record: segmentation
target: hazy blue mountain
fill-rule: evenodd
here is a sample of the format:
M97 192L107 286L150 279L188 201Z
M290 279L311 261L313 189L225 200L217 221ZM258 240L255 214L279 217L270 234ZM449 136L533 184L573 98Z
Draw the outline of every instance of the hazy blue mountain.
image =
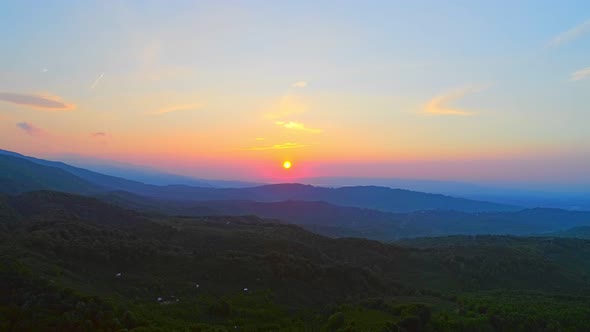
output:
M309 184L318 186L329 187L361 186L372 185L394 188L401 188L414 191L434 193L490 202L534 208L539 206L572 210L590 210L590 193L578 190L568 192L563 188L531 188L524 185L515 185L480 183L471 183L455 181L448 181L421 179L381 178L351 177L315 177L298 179L299 183Z
M431 194L400 189L372 186L364 186L333 188L318 187L298 184L280 184L263 186L246 189L260 201L282 201L289 200L312 201L322 201L338 205L372 209L393 212L404 212L435 209L466 211L495 211L518 210L519 207L458 198L437 194Z
M480 211L510 211L519 210L520 207L465 199L436 194L430 194L398 189L371 186L361 187L325 188L298 184L277 184L246 188L202 188L186 186L175 186L157 187L145 192L131 191L146 196L166 200L196 201L233 200L246 200L264 202L276 202L292 200L297 201L321 201L337 205L372 209L390 212L405 212L436 209L452 210L472 212Z
M78 159L72 159L79 167L63 162L46 160L23 155L15 152L0 149L0 155L8 155L21 158L43 165L60 168L95 183L99 183L107 187L122 190L126 190L137 192L148 190L150 188L143 185L155 185L159 186L174 185L185 185L201 187L217 187L221 188L226 187L247 187L259 185L259 183L239 181L211 180L200 179L135 167L131 165L113 163L113 165L98 162L94 163L82 162Z
M123 178L148 184L163 186L170 185L184 185L202 187L233 188L252 187L264 184L262 183L232 180L224 180L206 179L168 173L150 168L136 165L107 160L94 159L72 155L67 155L60 159L68 164L104 174Z
M93 183L87 181L60 168L41 165L21 158L8 155L0 155L0 192L7 193L20 193L29 191L49 189L59 191L73 193L95 193L106 190L105 188Z
M299 225L314 232L331 237L358 237L384 241L392 241L400 238L453 235L458 234L471 235L480 234L541 235L582 225L590 225L590 212L571 211L555 209L530 209L519 211L511 211L480 213L474 213L440 210L432 210L403 213L393 213L361 208L340 206L318 201L292 201L270 202L238 201L163 201L123 192L118 192L97 196L101 199L122 206L147 212L196 217L218 215L216 216L230 215L234 216L253 215Z
M248 200L264 202L275 202L291 200L304 201L322 201L337 205L365 208L393 212L405 212L422 210L437 209L464 211L494 211L517 210L519 207L452 197L443 195L422 193L405 190L371 186L360 187L326 188L297 184L286 184L268 185L249 188L210 188L179 185L157 186L106 175L62 163L23 156L15 153L3 152L14 158L20 158L41 165L61 169L107 191L126 191L144 196L166 200L200 201L221 200ZM59 189L40 186L32 189ZM84 193L83 187L79 192Z
M296 184L268 185L250 188L231 189L202 188L186 186L154 186L109 176L60 163L38 160L34 162L18 156L0 155L0 191L7 193L18 193L37 190L54 190L72 193L93 194L123 206L151 212L197 216L214 215L256 215L301 225L322 234L338 237L349 236L363 237L382 240L391 240L403 237L430 236L454 234L529 234L558 231L577 226L590 225L590 213L568 211L556 209L533 209L511 212L515 207L397 189L378 187L359 187L325 188Z
M93 184L99 186L105 190L124 190L132 192L140 192L149 190L153 187L143 183L106 175L81 168L76 167L60 162L35 158L4 150L0 150L0 156L5 155L11 156L14 158L18 158L40 165L61 169L84 180ZM56 188L37 188L40 189L49 189L60 190Z
M372 186L380 186L392 188L403 188L409 190L424 192L463 196L485 192L489 192L494 189L487 186L456 181L429 180L425 179L380 178L354 177L312 177L308 178L297 179L301 183L327 187Z

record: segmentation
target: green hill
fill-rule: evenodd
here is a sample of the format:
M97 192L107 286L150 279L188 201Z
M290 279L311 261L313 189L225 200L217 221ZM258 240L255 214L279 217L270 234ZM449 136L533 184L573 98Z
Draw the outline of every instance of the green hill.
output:
M332 239L311 233L299 227L253 217L170 217L141 214L91 198L54 192L36 192L14 196L1 196L0 204L0 328L7 331L38 330L115 331L125 328L137 331L214 331L268 331L327 330L378 331L391 330L424 331L487 330L524 331L549 326L582 330L589 327L586 318L590 313L589 263L590 241L559 238L525 238L497 236L420 239L395 245L354 238ZM544 303L544 307L533 312L527 309L538 303ZM519 303L523 308L514 308L512 303Z

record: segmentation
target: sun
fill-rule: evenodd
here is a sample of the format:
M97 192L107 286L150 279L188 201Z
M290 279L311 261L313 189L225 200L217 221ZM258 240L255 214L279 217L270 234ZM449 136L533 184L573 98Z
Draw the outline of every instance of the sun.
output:
M283 164L283 168L286 169L290 169L292 167L292 163L291 162L287 160L288 161L284 161Z

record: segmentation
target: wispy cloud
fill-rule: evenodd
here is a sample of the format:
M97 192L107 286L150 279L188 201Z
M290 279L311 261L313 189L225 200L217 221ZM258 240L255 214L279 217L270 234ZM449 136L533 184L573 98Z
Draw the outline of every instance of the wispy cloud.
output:
M291 121L287 122L281 121L276 121L275 124L282 127L289 129L308 132L311 133L321 133L324 131L320 129L308 128L302 123L295 122Z
M277 144L271 146L267 146L253 147L245 148L244 150L254 151L265 150L269 150L292 149L305 147L308 145L298 143L288 142L287 143Z
M258 137L254 139L257 141L263 141L266 139L262 137Z
M308 82L304 81L298 81L294 83L293 82L292 87L300 88L303 88L307 86L308 84Z
M188 104L186 105L179 105L171 106L159 109L152 112L150 113L156 115L160 115L179 111L196 110L202 108L203 104Z
M31 136L42 136L46 134L46 132L40 128L35 126L31 123L27 122L21 122L16 124L16 126L22 130L27 134Z
M104 73L101 73L99 77L94 81L90 88L90 89L94 89L99 83L104 76Z
M590 77L590 67L586 67L586 68L581 69L571 74L570 79L572 81L577 81L585 79L589 77Z
M48 95L34 95L30 94L10 93L5 93L0 92L0 101L31 107L35 109L46 110L58 110L62 111L75 109L77 105L62 102L60 97Z
M444 94L435 97L426 104L424 108L424 113L436 115L447 115L466 116L475 114L476 113L471 111L450 107L449 104L459 99L463 98L466 94L477 92L483 90L480 88L476 88L471 87L467 88L461 89Z
M93 132L89 134L91 135L90 136L94 137L95 138L105 138L111 136L108 133L104 132Z
M548 47L557 47L561 45L572 41L582 36L590 31L590 19L582 23L569 30L562 33L556 36L548 43Z

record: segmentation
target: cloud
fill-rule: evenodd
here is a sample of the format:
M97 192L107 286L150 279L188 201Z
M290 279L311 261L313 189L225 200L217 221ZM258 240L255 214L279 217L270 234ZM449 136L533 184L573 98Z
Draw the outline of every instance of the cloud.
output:
M9 93L4 93L0 92L0 101L31 107L35 109L46 110L72 110L76 108L76 105L62 102L60 97L47 95L33 95L29 94Z
M305 81L299 81L294 83L293 82L292 87L300 88L303 88L307 86L309 84Z
M151 114L158 115L160 115L179 111L194 110L202 108L202 104L190 104L186 105L179 105L166 107L155 111L151 112Z
M303 123L301 123L291 121L290 122L276 121L275 124L283 127L289 129L303 131L311 133L320 133L324 131L320 129L307 128Z
M90 136L97 138L103 138L111 136L108 133L104 132L92 132L94 133L90 133Z
M461 98L470 93L481 91L483 89L478 89L471 87L453 91L449 93L443 94L435 97L427 103L424 109L425 113L437 115L452 115L463 116L472 115L476 113L469 111L451 107L447 105Z
M553 38L548 44L549 47L557 47L561 45L569 42L582 36L590 31L590 20L587 20L571 29L560 34Z
M254 151L265 150L286 149L290 149L306 147L307 145L296 143L290 142L286 142L288 143L276 144L271 146L251 147L244 149L245 150Z
M28 122L21 122L16 124L17 127L21 129L26 133L31 136L42 136L46 134L45 131L40 128L39 128Z
M262 137L258 137L254 139L257 141L263 141L266 139Z
M585 79L589 77L590 77L590 67L586 67L586 68L581 69L571 74L570 79L570 81L576 81Z
M104 73L101 73L100 75L94 82L91 86L90 89L94 89L99 83L104 76Z

